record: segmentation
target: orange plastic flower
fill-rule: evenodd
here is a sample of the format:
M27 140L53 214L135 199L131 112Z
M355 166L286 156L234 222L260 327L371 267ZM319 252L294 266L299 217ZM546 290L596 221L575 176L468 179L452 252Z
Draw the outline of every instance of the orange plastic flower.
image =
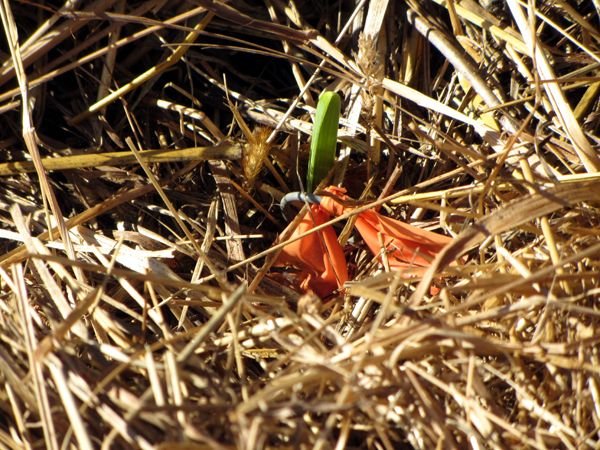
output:
M390 267L401 270L410 268L413 275L425 270L439 251L453 239L449 237L415 227L382 215L372 210L368 210L358 214L355 223L356 228L371 251L380 257L384 249ZM337 240L335 232L331 226L285 246L276 263L278 265L292 265L300 270L300 286L304 291L311 290L321 297L325 297L342 286L348 278L347 265L343 251ZM320 200L320 204L311 205L310 212L306 214L292 236L297 236L329 220L334 216L342 215L352 209L340 203L348 199L343 188L329 187L324 190L333 196L323 196Z

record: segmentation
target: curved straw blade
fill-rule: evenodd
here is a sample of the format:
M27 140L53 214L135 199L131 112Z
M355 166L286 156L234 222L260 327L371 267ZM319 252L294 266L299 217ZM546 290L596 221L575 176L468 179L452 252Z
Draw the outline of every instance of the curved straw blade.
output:
M309 162L307 177L307 192L312 192L325 177L333 165L335 157L341 102L338 93L326 91L320 95L317 107L313 129Z

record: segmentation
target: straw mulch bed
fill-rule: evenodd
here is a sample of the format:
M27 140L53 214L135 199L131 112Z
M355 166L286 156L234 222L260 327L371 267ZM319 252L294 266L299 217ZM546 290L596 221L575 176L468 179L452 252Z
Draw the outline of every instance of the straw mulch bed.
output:
M600 12L597 0L537 2L460 0L338 2L304 1L119 1L29 2L16 0L0 5L4 33L0 50L0 189L2 254L0 258L0 448L319 448L429 449L438 448L597 448L600 444L599 294L600 214L600 134ZM293 282L293 267L272 267L296 212L281 213L278 203L283 194L302 188L315 101L324 89L337 90L343 97L338 162L330 182L344 186L360 206L454 238L423 276L409 278L376 260L346 219L333 224L343 242L352 282L326 300L303 294Z

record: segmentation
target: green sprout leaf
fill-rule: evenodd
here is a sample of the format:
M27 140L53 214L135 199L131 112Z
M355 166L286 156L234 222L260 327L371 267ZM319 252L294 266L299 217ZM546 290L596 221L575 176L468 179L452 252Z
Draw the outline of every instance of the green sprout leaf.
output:
M310 194L325 177L333 165L336 152L337 137L341 104L340 96L334 92L326 91L320 95L318 103L313 127L309 163L307 175L307 190Z

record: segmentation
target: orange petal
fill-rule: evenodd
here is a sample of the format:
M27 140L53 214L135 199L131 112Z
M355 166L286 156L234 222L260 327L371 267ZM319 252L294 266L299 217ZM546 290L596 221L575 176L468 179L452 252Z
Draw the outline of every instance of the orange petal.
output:
M367 245L375 255L379 255L382 247L379 235L380 233L384 247L388 253L387 257L391 267L400 269L412 266L427 267L439 251L453 239L446 236L425 230L382 215L370 210L358 214L355 225ZM330 214L338 216L350 210L332 197L324 197L321 202L321 207ZM326 190L342 200L346 200L345 189L330 187Z
M440 250L447 244L453 240L449 237L425 230L379 214L373 211L367 211L360 214L356 221L356 227L370 249L376 255L380 254L381 248L385 248L390 266L400 268L407 264L424 267L428 266ZM379 236L381 232L381 242Z
M342 249L338 242L336 234L332 227L327 227L285 246L277 260L275 265L291 265L299 269L301 273L299 277L302 281L300 287L304 290L313 290L317 295L324 297L330 294L337 288L341 288L348 279L346 260ZM316 226L326 222L331 217L318 205L311 205L310 212L306 214L292 235L292 238L310 230Z

